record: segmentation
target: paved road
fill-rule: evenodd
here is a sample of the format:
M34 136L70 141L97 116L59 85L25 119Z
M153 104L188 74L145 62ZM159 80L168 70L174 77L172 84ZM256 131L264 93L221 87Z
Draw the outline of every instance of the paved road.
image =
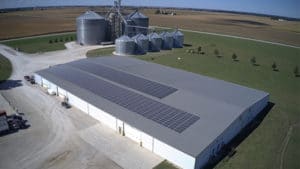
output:
M270 44L282 46L294 48L300 49L300 47L298 46L291 45L275 42L268 41L255 39L251 38L235 36L234 35L230 35L215 33L208 32L196 31L184 29L178 29L180 30L190 32L199 33L203 34L214 35L218 36L234 38L239 39L248 40L258 42ZM153 26L157 28L168 29L173 29L171 28L167 27Z
M87 51L92 49L99 48L99 46L85 47L79 46L74 43L69 43L66 50L36 54L26 54L18 52L4 45L0 45L0 53L5 56L12 62L13 68L13 73L8 81L0 85L0 94L4 97L0 97L1 105L8 106L8 103L2 103L8 101L20 111L25 113L26 117L31 125L31 127L25 130L21 130L16 133L11 134L0 137L0 168L7 169L92 169L100 168L113 169L119 169L123 168L127 169L150 168L159 163L162 159L149 152L144 150L128 139L124 139L113 132L107 132L108 129L103 125L89 116L74 108L66 110L61 107L58 97L48 95L39 87L35 85L31 85L23 80L23 76L30 74L36 71L50 66L84 58ZM126 153L108 153L107 146L113 152L119 151L120 149L127 150ZM117 140L119 136L121 141L106 141L112 138ZM10 113L14 111L10 108L8 108ZM106 145L105 148L100 146Z

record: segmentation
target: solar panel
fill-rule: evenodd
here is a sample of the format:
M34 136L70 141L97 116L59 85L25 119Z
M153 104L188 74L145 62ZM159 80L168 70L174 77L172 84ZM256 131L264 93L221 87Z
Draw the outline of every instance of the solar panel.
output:
M68 65L93 74L114 82L120 84L121 84L127 87L147 94L161 99L171 94L176 91L178 90L174 88L167 86L163 84L145 79L141 77L124 72L115 69L99 64L92 63L91 61L85 60L81 60L79 61L73 62L68 64Z
M50 74L55 77L71 83L74 85L87 90L95 94L124 108L128 110L136 113L146 118L166 127L179 133L183 132L186 129L200 119L198 116L183 111L142 95L116 85L97 77L91 75L85 71L81 71L75 68L63 65L62 65L43 70L48 74Z

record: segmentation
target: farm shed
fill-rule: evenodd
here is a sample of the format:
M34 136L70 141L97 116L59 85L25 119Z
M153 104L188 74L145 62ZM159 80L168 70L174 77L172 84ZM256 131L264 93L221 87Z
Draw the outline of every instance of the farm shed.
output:
M235 84L176 69L124 56L114 56L112 57L88 58L48 68L35 73L35 78L39 85L56 90L61 95L66 96L71 104L117 132L131 139L141 146L183 168L188 169L198 169L202 167L217 153L223 145L227 143L265 107L269 99L269 94L264 92Z

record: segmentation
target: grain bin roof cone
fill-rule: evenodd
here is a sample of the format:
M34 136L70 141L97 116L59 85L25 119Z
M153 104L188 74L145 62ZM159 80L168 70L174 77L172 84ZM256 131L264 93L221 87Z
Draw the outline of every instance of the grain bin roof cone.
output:
M133 12L127 16L128 21L129 20L132 20L137 27L135 27L135 30L136 34L141 33L145 35L147 35L148 31L149 23L149 18L143 14L138 11L134 11L136 12Z
M76 18L77 30L77 42L82 45L96 45L106 40L106 36L107 24L104 17L103 17L96 13L92 11L88 11Z
M161 49L162 44L162 40L161 36L154 32L153 32L148 35L149 41L149 50L147 51L155 52L159 52Z
M118 55L133 55L135 52L135 44L134 40L133 40L129 37L126 35L124 35L119 38L115 40L115 47L116 45L115 49L116 49L115 53Z
M178 29L176 30L172 33L173 35L173 47L176 48L181 48L183 47L184 39L184 34L180 31Z
M173 35L171 33L167 32L162 32L160 35L162 39L162 49L165 50L169 50L173 48Z
M148 37L140 33L140 34L137 35L131 38L135 41L136 46L135 50L136 54L146 54L148 50L149 42L149 41Z

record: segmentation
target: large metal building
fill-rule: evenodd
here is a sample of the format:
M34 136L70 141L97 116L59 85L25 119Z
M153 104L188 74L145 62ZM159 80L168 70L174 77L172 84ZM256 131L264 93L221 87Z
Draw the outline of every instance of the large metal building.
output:
M107 24L105 18L96 13L92 11L88 11L83 14L78 17L77 17L76 21L77 29L77 43L83 45L96 45L106 40L106 36Z
M264 92L235 84L176 69L124 56L125 57L114 56L80 60L55 66L36 72L34 76L37 83L45 88L56 91L59 96L68 98L70 104L96 119L113 130L131 139L144 148L168 160L178 166L185 169L200 169L227 143L235 136L256 116L260 113L267 104L269 99L269 94Z

